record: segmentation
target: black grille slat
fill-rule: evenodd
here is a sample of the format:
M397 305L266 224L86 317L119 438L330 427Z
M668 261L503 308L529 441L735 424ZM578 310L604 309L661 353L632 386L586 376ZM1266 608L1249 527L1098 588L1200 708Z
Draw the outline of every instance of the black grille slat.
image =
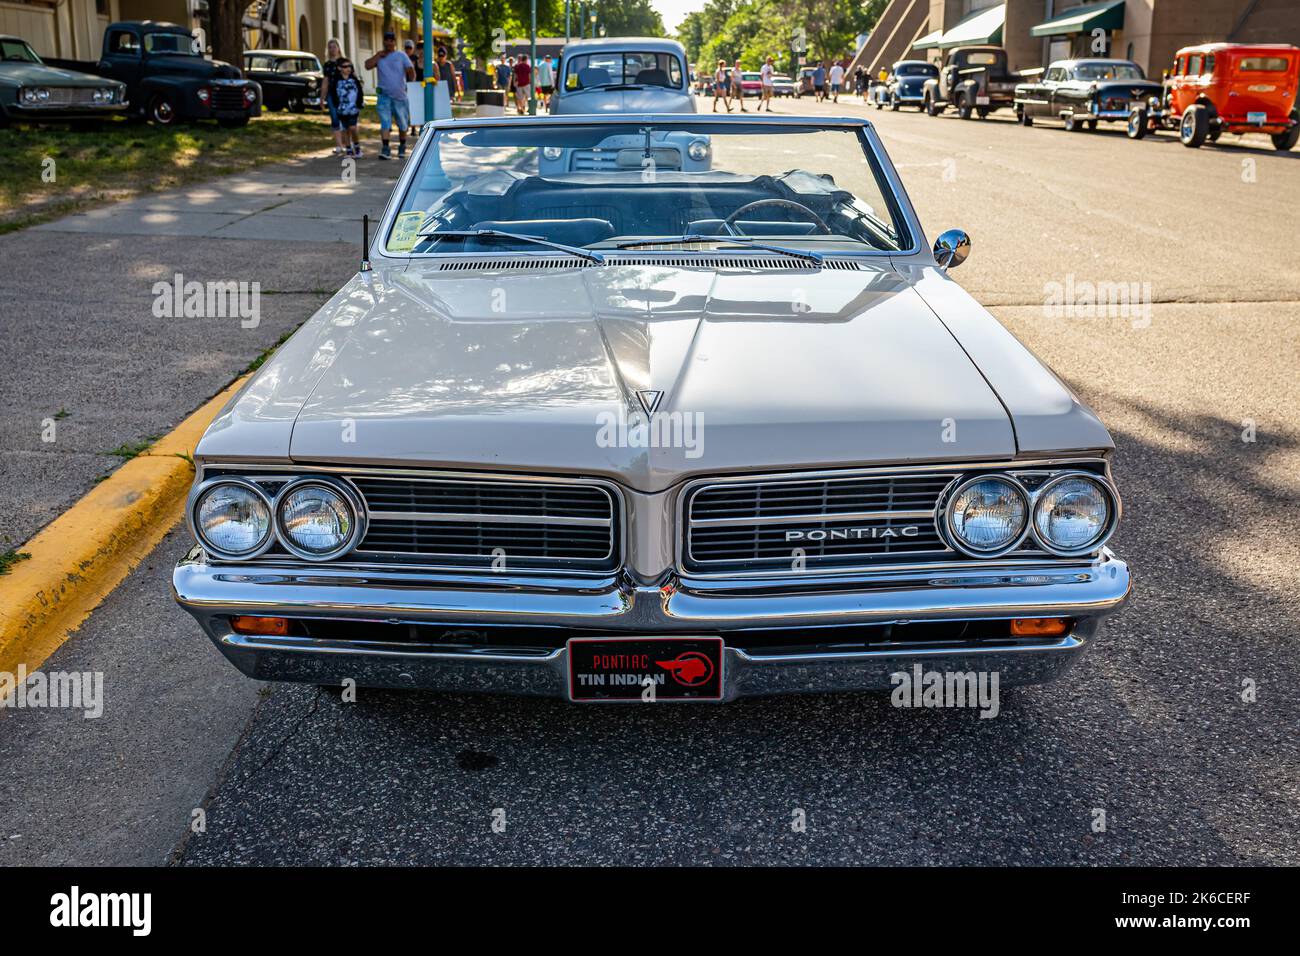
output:
M350 476L365 500L372 519L355 555L403 562L489 568L498 548L505 552L505 568L611 571L618 565L618 521L612 492L599 485L393 477Z
M815 479L779 479L703 486L692 493L686 505L687 525L686 569L710 573L793 570L797 560L803 569L865 567L901 561L949 560L955 555L942 541L932 519L942 494L957 473L921 474Z

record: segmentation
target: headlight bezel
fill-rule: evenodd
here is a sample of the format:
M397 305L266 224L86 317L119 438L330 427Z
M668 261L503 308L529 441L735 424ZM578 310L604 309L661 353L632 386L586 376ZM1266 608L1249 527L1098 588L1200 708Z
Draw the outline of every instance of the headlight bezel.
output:
M1029 535L1033 512L1033 502L1031 494L1022 482L1012 474L1001 472L983 472L958 478L942 497L937 517L941 538L954 550L966 556L982 560L1000 557L1018 549ZM966 488L974 484L990 480L1004 481L1021 497L1025 509L1023 525L1018 533L1008 544L992 550L982 551L965 544L954 528L952 506Z
M187 507L187 519L192 535L206 551L222 560L235 561L249 561L264 554L277 540L275 529L275 515L270 495L252 480L237 476L219 476L203 481L192 490ZM267 510L268 520L267 532L256 547L242 552L232 552L214 545L202 532L198 516L199 507L209 493L220 485L234 485L253 493Z
M1118 493L1108 478L1091 472L1080 470L1069 470L1056 473L1034 490L1029 523L1033 540L1045 552L1058 557L1078 557L1094 553L1104 547L1117 528L1122 508ZM1053 544L1039 531L1037 518L1039 508L1046 493L1054 486L1074 478L1089 481L1098 487L1107 505L1107 519L1102 532L1094 541L1080 548L1065 549Z
M272 502L272 522L275 538L284 549L296 558L313 563L323 563L337 560L351 552L363 539L368 519L366 507L362 498L348 483L326 476L310 475L295 478L285 483L277 492ZM318 553L305 550L295 543L284 528L280 512L288 496L299 490L312 486L322 487L339 495L350 510L352 518L350 533L341 545L329 552Z

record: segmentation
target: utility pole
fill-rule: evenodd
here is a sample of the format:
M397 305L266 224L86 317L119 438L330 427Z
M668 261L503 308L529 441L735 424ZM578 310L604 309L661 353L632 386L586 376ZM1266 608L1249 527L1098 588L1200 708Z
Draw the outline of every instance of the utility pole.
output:
M424 52L423 59L423 87L425 122L434 120L434 84L430 81L434 74L432 35L431 27L432 23L432 0L423 0L422 7L422 28Z
M530 45L530 78L529 101L529 115L536 115L537 111L536 88L537 52L536 44L537 34L537 0L531 0L530 5L531 10Z

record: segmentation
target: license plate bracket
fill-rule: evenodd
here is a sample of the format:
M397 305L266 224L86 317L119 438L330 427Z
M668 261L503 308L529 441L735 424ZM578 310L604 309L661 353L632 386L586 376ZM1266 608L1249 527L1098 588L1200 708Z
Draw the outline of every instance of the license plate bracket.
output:
M724 642L719 636L669 636L573 637L567 643L569 699L575 702L717 702L723 699Z
M1267 120L1267 112L1256 112L1252 111L1247 113L1247 123L1251 125L1262 126L1266 124Z

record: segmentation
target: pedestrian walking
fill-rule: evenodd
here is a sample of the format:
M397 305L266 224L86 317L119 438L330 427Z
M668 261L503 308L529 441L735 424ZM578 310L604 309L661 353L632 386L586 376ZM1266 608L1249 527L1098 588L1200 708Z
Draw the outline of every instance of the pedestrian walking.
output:
M832 102L838 103L838 97L843 84L844 74L844 68L839 61L835 61L831 67L829 75Z
M514 95L518 113L522 116L527 112L527 103L532 81L532 70L527 54L521 54L513 69L513 79Z
M332 88L339 76L338 64L343 57L338 39L331 38L327 43L326 57L322 67L323 77L321 95L327 105L329 111L331 130L335 144L332 155L339 156L350 152L350 147L340 124L335 106L333 105Z
M359 114L364 103L364 93L361 79L354 75L354 65L345 58L338 58L337 63L337 78L330 86L328 92L331 115L337 118L344 141L344 156L361 157L362 151L359 142L358 128Z
M738 100L740 112L748 112L744 104L743 73L740 59L736 58L730 76L731 95Z
M762 111L765 107L768 112L772 112L771 106L774 88L774 60L773 56L768 56L760 69L761 87L762 97L757 110Z
M495 68L495 78L496 88L503 91L508 89L512 78L511 65L507 63L505 56L501 55Z
M549 111L551 97L554 90L554 69L549 57L543 56L538 59L536 66L536 89L543 108Z
M713 79L713 112L717 112L718 99L722 97L727 113L732 111L730 100L729 82L725 60L721 58L717 60L717 65Z
M813 80L816 102L821 102L825 97L826 71L824 63L818 62L813 75Z
M376 69L378 78L377 97L377 108L381 129L381 146L379 158L383 160L391 159L390 142L390 128L396 125L399 139L398 158L403 160L406 150L407 129L410 125L409 105L406 82L416 80L414 65L404 52L397 49L396 33L386 32L383 38L383 49L365 61L365 69Z

